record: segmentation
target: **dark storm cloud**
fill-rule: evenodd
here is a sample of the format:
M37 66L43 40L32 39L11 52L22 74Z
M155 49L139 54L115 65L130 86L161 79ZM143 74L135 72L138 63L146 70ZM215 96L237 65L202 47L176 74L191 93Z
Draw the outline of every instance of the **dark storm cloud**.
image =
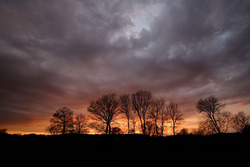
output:
M245 78L244 82L248 83L247 78L249 67L249 19L249 2L242 2L234 1L228 2L218 1L209 1L205 2L193 1L171 1L165 4L167 5L161 16L151 25L151 38L152 45L149 50L151 58L155 60L159 59L159 63L155 66L165 65L166 70L160 70L166 73L166 78L172 82L174 86L177 84L177 88L189 87L193 84L197 84L196 88L213 83L215 88L217 88L221 91L226 87L231 87L233 82L236 87L239 78ZM234 90L222 92L226 96L230 93L240 93ZM215 92L212 88L208 93L213 93ZM244 88L247 91L249 87L245 85ZM173 76L178 76L175 80Z
M129 1L115 0L88 0L84 1L54 0L46 2L42 0L32 1L25 0L9 1L1 0L0 5L0 76L1 80L0 85L1 98L0 107L0 122L8 124L7 119L21 122L32 121L33 115L40 114L47 117L58 107L64 105L85 105L102 94L110 91L129 92L141 89L150 89L156 94L170 99L175 98L187 105L192 105L199 98L213 94L232 103L241 101L249 105L250 81L249 77L250 55L250 5L249 1L200 1L196 0L184 1L133 0ZM133 19L147 9L153 13L158 13L148 20L148 28L138 29L141 25ZM15 113L21 119L16 119Z
M88 103L90 97L95 96L99 96L103 89L107 89L110 80L115 81L115 76L120 75L114 69L110 60L113 57L126 52L127 47L122 46L124 40L120 39L114 45L109 41L115 33L123 33L128 26L132 26L130 19L125 16L127 12L135 10L133 8L127 9L133 3L134 8L144 6L145 1L139 1L135 3L132 1L84 1L58 1L54 0L49 2L20 0L16 1L0 1L0 21L2 26L0 28L0 38L1 49L0 54L1 64L0 68L1 80L1 123L8 122L2 120L31 121L32 116L39 112L46 113L50 112L51 108L55 109L61 105L70 104ZM11 119L15 113L20 116L19 119ZM81 99L75 99L75 97L81 97ZM130 42L125 40L126 43Z

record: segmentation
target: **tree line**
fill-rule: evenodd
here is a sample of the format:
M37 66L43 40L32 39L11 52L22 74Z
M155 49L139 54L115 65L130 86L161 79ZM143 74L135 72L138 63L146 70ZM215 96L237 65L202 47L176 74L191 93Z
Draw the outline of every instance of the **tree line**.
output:
M127 129L126 128L127 134L133 134L138 131L144 135L161 136L165 136L164 132L166 131L166 123L170 121L171 125L172 134L176 136L176 126L182 122L183 116L178 104L171 101L167 104L165 99L154 97L150 91L141 90L134 93L117 95L116 93L110 93L102 96L96 100L91 101L87 109L89 116L82 114L77 114L74 118L73 111L67 107L59 108L52 116L50 121L51 123L47 130L52 134L67 134L71 133L80 134L88 133L91 128L101 133L110 134L118 134L123 132L118 126L112 127L115 122L120 119L126 119ZM228 111L222 111L226 104L220 102L214 95L203 99L201 98L196 104L197 109L203 116L198 129L193 132L194 134L207 135L217 133L226 133L231 126L238 132L242 132L247 127L249 127L250 121L250 117L242 111L234 115ZM178 134L187 134L187 129L183 128ZM139 128L135 125L139 124Z
M198 111L198 112L203 114L203 117L198 129L198 134L209 135L209 134L222 133L226 133L230 127L241 133L245 130L249 130L250 124L250 116L245 113L241 111L234 115L229 111L223 111L224 106L225 108L225 103L220 102L217 98L213 96L209 96L209 97L202 99L202 98L197 102L196 107Z

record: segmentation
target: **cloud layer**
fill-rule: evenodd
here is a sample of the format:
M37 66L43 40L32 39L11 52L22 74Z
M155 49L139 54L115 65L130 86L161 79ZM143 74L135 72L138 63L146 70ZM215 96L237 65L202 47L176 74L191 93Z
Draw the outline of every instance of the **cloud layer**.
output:
M65 105L86 107L90 101L107 92L113 91L118 92L131 92L141 89L151 90L155 95L177 100L187 107L193 105L199 98L213 94L231 104L241 103L250 104L250 37L250 1L227 0L221 1L213 0L204 2L196 0L184 1L146 0L130 0L126 1L118 0L70 0L35 1L21 0L12 1L0 0L0 90L1 94L0 105L0 125L5 126L9 124L21 124L49 118L56 108ZM194 111L186 111L186 115L192 115Z

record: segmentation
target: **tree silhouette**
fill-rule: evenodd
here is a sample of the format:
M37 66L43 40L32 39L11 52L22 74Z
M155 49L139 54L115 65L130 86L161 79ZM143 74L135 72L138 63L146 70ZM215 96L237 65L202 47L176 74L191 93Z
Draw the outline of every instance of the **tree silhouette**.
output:
M165 126L165 122L169 119L166 108L165 100L163 99L161 99L162 106L163 108L162 107L160 111L160 115L161 129L161 136L164 136Z
M7 129L5 128L1 128L0 130L0 134L8 134L7 131Z
M76 115L74 123L75 127L75 133L78 134L84 134L88 132L87 127L86 129L87 123L87 121L85 115L84 115L81 113Z
M106 124L102 122L90 122L89 125L89 127L93 129L99 133L97 134L105 134L106 132Z
M152 100L152 95L150 91L142 91L142 90L132 94L132 105L138 116L140 121L142 131L145 136L146 133L146 116L149 110L150 105Z
M130 134L135 134L136 130L136 126L137 122L136 113L134 110L131 110L131 117L132 125L132 129L130 129Z
M63 108L59 108L53 115L50 121L51 123L48 129L52 134L56 134L60 133L62 134L71 133L73 129L73 111L66 107L61 107Z
M233 128L237 130L239 132L243 132L243 131L245 127L250 125L250 116L245 113L242 111L238 112L233 118Z
M219 102L219 101L216 97L212 96L210 96L204 99L201 99L198 101L196 106L199 112L201 113L205 113L205 118L207 118L205 122L203 124L209 128L211 129L215 129L217 133L221 133L220 126L219 128L218 122L216 118L216 114L219 114L220 110L226 105L224 104Z
M106 124L106 128L105 132L106 134L110 134L111 132L111 124L119 113L118 111L119 111L118 105L119 103L116 97L116 94L112 93L113 94L108 94L103 96L97 100L91 102L89 107L88 108L88 112L89 112L93 115L92 119L100 121Z
M128 134L130 133L130 121L129 123L131 116L132 118L131 107L131 101L130 94L122 94L120 97L120 109L121 113L125 114L126 118L127 118Z
M122 130L120 129L122 128L117 127L113 127L111 133L112 134L123 134Z
M147 122L146 120L146 128L145 126L146 130L145 128L145 134L149 135L150 137L152 133L153 136L154 129L154 125L152 121L148 120Z
M155 131L155 135L158 136L159 132L158 127L158 121L160 118L162 122L161 127L162 133L163 135L164 123L164 119L161 118L164 118L165 103L164 99L158 99L154 98L152 101L150 106L149 117L153 120L155 128L154 127Z
M175 129L176 125L179 121L183 120L183 115L179 109L178 104L176 103L170 102L170 103L167 107L167 116L168 114L170 121L171 119L172 127L173 135L175 135Z
M61 134L62 133L61 128L60 126L57 126L51 123L47 129L46 130L50 132L51 135Z
M228 111L222 111L224 112L219 112L216 116L217 122L221 133L226 133L231 126L233 122L232 119L232 113Z
M188 134L188 129L187 128L183 128L176 134L179 135L188 135L189 133Z

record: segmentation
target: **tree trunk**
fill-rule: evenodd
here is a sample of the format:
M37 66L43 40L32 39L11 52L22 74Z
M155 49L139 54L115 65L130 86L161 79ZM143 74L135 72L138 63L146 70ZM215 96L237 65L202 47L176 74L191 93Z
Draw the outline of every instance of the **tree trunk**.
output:
M130 134L129 121L129 116L128 119L128 134Z
M175 122L173 120L173 134L175 137Z
M136 127L136 123L134 119L133 122L133 131L135 135Z
M78 128L80 128L78 130L78 134L81 134L81 129L80 124Z
M141 116L139 114L138 112L138 114L139 118L141 126L141 128L144 135L145 133L142 117L141 119Z
M157 119L155 119L155 125L156 135L158 138L158 132Z
M209 116L218 134L219 133L220 135L220 132L221 134L220 129L217 123L216 119L215 119L213 114L209 114Z
M220 129L215 118L214 119L214 114L212 117L214 125L216 129L219 134L221 133L220 130Z
M145 119L144 117L143 124L143 134L146 135L146 124Z
M108 130L109 126L107 122L106 124L106 128L105 132L106 136L108 134Z
M109 122L109 134L111 134L111 126Z
M161 131L161 135L163 138L164 132L164 121L162 119Z
M64 120L63 125L62 135L63 134L65 134L66 130L66 124Z

